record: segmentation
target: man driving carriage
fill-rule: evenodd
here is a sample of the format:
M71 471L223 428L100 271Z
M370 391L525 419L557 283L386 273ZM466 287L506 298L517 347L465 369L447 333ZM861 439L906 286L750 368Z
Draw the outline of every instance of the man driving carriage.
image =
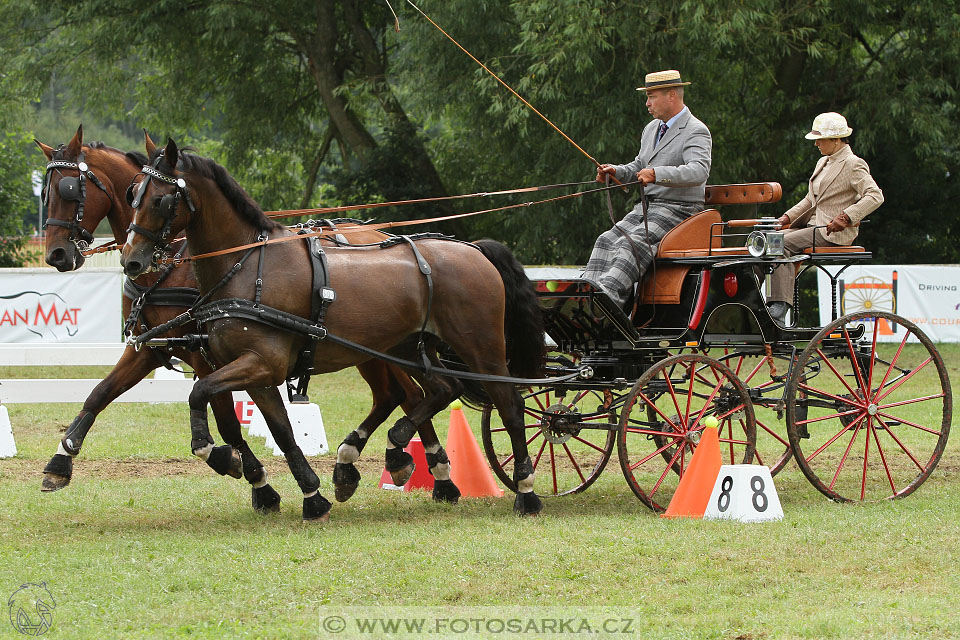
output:
M603 164L598 167L596 180L603 183L608 175L622 182L641 181L647 197L647 218L645 222L642 204L638 204L631 212L597 239L582 278L596 282L621 308L627 303L634 288L652 262L656 245L669 230L704 208L705 186L711 166L712 140L709 129L691 113L684 103L684 86L691 83L682 81L679 70L668 70L646 74L644 86L636 89L647 94L646 106L653 118L642 131L640 152L631 163L620 165Z

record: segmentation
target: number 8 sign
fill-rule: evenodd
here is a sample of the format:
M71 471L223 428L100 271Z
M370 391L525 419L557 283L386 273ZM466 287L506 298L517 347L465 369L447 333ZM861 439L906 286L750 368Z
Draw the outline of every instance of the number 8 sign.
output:
M704 519L734 519L745 522L755 522L771 520L779 520L783 518L783 511L768 467L760 465L722 465L704 515Z

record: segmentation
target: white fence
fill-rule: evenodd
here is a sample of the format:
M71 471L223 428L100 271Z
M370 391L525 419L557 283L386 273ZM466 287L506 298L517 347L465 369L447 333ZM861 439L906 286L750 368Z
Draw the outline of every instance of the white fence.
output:
M83 403L101 379L55 379L0 379L0 458L16 453L5 404L63 403ZM116 364L126 347L118 343L90 344L62 344L34 343L30 344L0 344L0 367L37 366L91 366ZM186 402L195 380L159 367L155 378L144 379L113 402L144 402L157 403ZM317 405L312 403L285 404L298 443L306 455L319 455L329 452L321 414ZM266 424L247 393L242 391L233 393L235 407L241 424L248 426L251 434L266 438L266 445L274 449L274 456L283 454L273 441ZM279 389L286 400L286 388L282 384ZM4 443L8 435L10 443Z
M0 367L29 366L74 366L115 365L126 347L121 343L83 344L58 344L36 343L32 344L0 344ZM46 378L42 379L0 379L0 404L59 403L82 403L101 379ZM184 376L161 367L157 371L156 377L145 379L117 398L114 402L185 402L194 384L193 378ZM234 392L234 402L253 402L246 392ZM280 390L285 395L285 386L280 386Z

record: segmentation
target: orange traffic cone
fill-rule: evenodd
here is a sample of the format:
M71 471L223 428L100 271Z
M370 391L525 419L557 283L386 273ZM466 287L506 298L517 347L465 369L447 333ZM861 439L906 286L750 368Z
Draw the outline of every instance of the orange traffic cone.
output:
M666 511L662 516L667 518L676 517L702 518L707 506L722 465L717 428L704 427L699 444L695 450L689 466L680 480L676 491Z
M455 402L452 409L447 439L447 452L451 468L451 480L459 489L463 497L503 497L503 491L497 484L483 454L480 449L463 413L459 402Z

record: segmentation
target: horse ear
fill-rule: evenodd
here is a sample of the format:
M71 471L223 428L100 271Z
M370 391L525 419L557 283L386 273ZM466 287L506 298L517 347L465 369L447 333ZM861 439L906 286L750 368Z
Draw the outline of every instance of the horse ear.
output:
M36 144L44 154L48 160L52 160L52 157L54 150L53 148L35 139L33 140Z
M75 158L79 153L81 149L83 137L82 124L80 124L76 133L68 145L68 149L72 154Z
M149 135L146 129L143 129L145 146L147 153L148 157L152 156L156 149L156 145L155 144Z
M178 160L179 150L175 142L172 138L169 138L164 152L164 157L168 165L172 168L176 168Z

